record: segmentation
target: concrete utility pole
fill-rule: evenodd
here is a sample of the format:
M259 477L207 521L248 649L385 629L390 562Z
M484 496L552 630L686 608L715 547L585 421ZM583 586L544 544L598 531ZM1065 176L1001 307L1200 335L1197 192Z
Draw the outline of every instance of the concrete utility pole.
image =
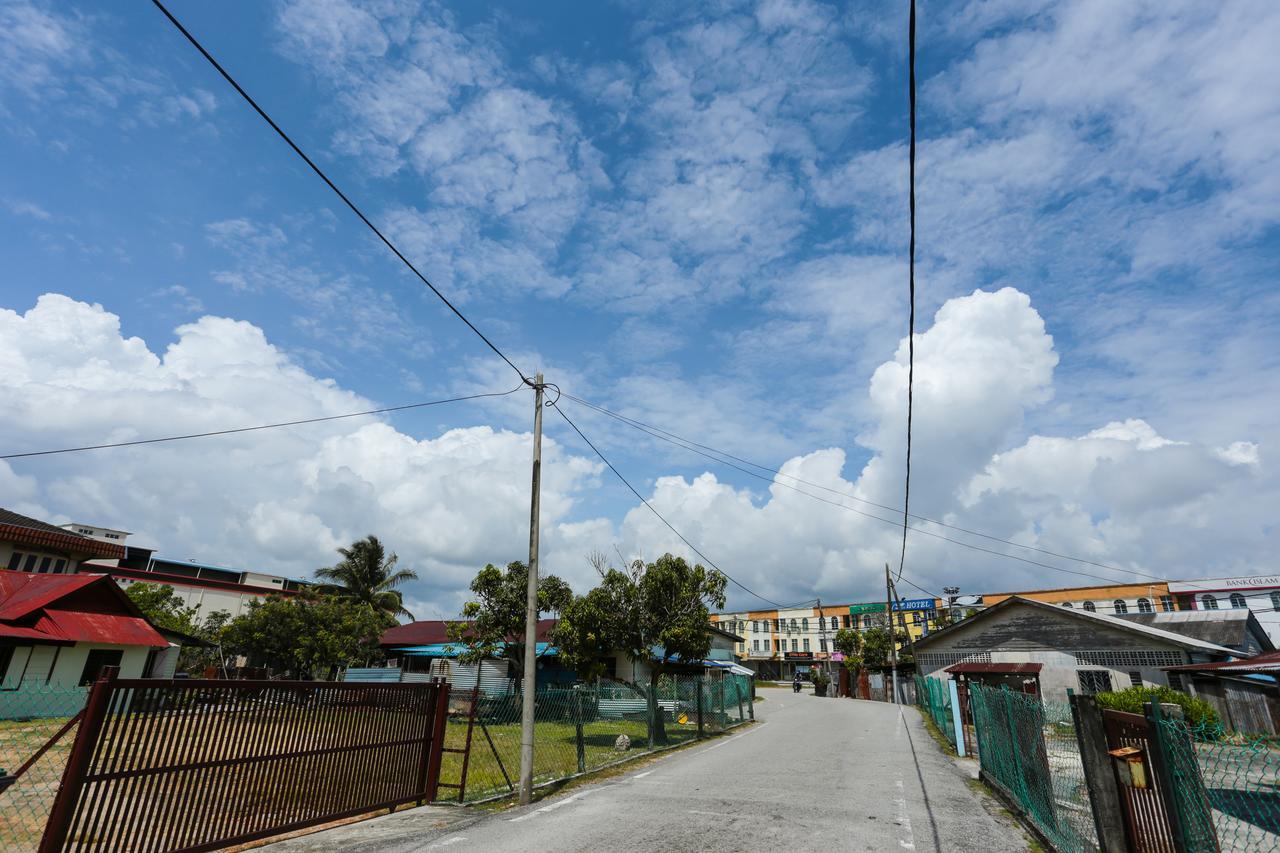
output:
M891 667L890 691L893 703L898 704L898 697L896 680L897 666L897 656L895 630L891 602L893 596L889 564L887 562L885 567L886 587L886 617L888 625Z
M543 373L538 372L534 381L535 399L531 504L523 682L519 794L519 804L527 804L531 801L533 784L534 730L536 683L538 602L537 597L538 577L540 497L541 449L544 390Z
M827 657L825 663L825 670L829 680L831 676L831 656L834 652L834 647L827 644L826 633L826 625L825 618L822 612L822 607L820 597L817 601L817 611L821 636L821 645L826 648Z

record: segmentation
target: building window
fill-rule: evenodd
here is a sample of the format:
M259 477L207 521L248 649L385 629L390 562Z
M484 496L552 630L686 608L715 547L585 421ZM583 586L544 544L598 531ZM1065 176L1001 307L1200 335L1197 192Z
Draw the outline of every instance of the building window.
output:
M780 639L775 640L775 651L783 651L783 645L784 641Z
M819 647L821 652L827 652L827 641L825 637L821 637L819 641Z
M839 625L837 617L833 616L830 619L830 629L834 631L839 629Z
M1138 598L1137 603L1138 613L1154 613L1152 605L1149 599L1143 598Z
M1083 609L1088 612L1096 612L1096 607L1092 601L1085 601L1083 604Z
M1127 614L1128 610L1126 601L1117 599L1113 603L1114 613L1118 615L1123 614Z
M794 618L790 618L790 631L797 631L798 629L797 620Z
M106 538L116 540L120 539L120 534L111 533L104 534Z
M53 557L45 556L41 560L37 573L49 573L53 561Z
M809 621L807 617L802 619L802 625L801 630L807 633L809 630Z
M745 642L743 643L739 643L738 647L740 653L745 653L746 649L746 645Z
M806 637L803 640L803 650L807 652L811 650L810 647L810 639Z
M847 628L851 627L852 621L852 615L843 615L842 617L843 627Z
M36 564L39 556L34 554L30 554L26 556L25 563L23 567L23 571L28 572L34 572Z
M760 640L757 639L753 640L753 651L759 651L759 641Z
M1160 595L1160 602L1162 610L1166 612L1171 612L1175 610L1173 598L1171 595ZM1277 606L1276 610L1280 610L1280 606Z
M1168 682L1169 687L1175 690L1182 691L1184 690L1180 672L1167 672Z
M1081 691L1084 695L1094 695L1098 693L1111 691L1111 682L1109 670L1078 670L1078 678Z
M1218 603L1215 596L1208 594L1201 595L1201 601L1203 609L1208 610L1218 610Z
M790 642L791 642L791 651L798 651L798 641L796 638L792 638Z
M1239 593L1232 593L1230 596L1230 602L1233 608L1241 609L1243 608L1247 608L1247 602L1244 596Z
M87 659L80 678L79 685L84 686L97 679L103 667L110 666L119 666L122 658L122 650L114 649L93 649L88 652Z
M10 570L15 571L19 570L22 562L23 554L15 551L11 555L7 567Z
M1134 687L1143 687L1143 682L1140 671L1135 670L1128 673L1131 684Z

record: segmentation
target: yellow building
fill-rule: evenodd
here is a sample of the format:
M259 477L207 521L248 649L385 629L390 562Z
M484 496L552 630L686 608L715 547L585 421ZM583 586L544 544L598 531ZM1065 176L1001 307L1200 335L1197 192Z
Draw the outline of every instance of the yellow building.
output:
M1122 615L1133 613L1171 612L1179 609L1167 583L1162 581L1153 581L1137 584L1122 584L1050 589L989 594L982 595L983 607L989 607L1014 595L1048 603L1110 615Z

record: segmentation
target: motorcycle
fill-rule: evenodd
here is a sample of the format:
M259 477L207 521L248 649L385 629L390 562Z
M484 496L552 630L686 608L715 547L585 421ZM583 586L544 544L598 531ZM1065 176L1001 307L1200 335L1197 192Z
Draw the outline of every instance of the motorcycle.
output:
M793 692L797 693L801 692L801 683L798 679L793 682Z

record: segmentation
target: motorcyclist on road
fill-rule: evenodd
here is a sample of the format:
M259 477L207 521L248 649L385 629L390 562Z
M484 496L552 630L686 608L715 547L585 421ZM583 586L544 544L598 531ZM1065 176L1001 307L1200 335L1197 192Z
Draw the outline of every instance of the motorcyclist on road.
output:
M801 676L799 672L795 672L793 680L793 692L797 693L801 692Z

